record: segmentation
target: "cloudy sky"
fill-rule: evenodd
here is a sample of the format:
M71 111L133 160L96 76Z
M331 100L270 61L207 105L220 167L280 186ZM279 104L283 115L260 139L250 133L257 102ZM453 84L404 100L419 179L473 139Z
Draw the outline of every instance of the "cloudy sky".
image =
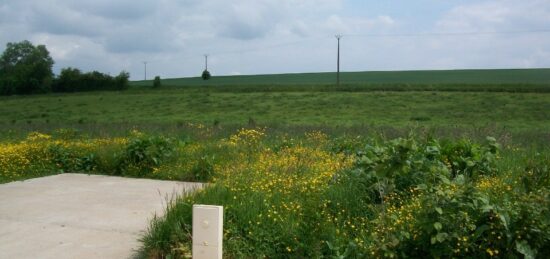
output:
M283 73L334 71L336 56L336 34L342 34L341 47L341 70L346 71L481 68L517 68L550 67L550 0L391 0L377 1L355 0L95 0L0 0L0 51L4 50L6 43L28 39L35 44L45 44L55 61L54 73L68 66L114 74L124 70L129 71L133 79L143 79L143 61L148 61L148 77L159 75L164 78L190 76L199 76L204 66L204 54L209 54L209 70L216 75Z

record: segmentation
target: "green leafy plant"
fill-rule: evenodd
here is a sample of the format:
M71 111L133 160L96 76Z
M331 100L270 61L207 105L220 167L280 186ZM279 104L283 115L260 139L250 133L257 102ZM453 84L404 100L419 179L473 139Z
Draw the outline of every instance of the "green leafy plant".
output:
M204 182L209 181L213 177L215 172L214 167L214 158L215 157L206 155L201 157L200 157L196 163L191 170L191 174L193 175L195 181Z
M174 140L159 136L138 135L130 139L124 151L119 158L119 174L130 176L144 177L160 166L162 162L163 162L170 158L174 154L175 148Z

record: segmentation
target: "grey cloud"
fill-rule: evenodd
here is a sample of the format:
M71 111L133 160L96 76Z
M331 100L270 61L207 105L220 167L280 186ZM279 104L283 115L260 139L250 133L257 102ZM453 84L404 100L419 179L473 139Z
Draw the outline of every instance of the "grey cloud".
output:
M281 7L273 6L272 3L265 1L259 1L255 3L246 3L246 1L240 1L232 4L228 9L224 10L224 14L222 16L218 16L216 22L222 26L218 26L218 32L220 36L229 38L247 40L260 38L271 32L278 22L282 21L285 17L282 13Z
M150 53L175 51L175 46L171 42L170 37L161 33L160 34L153 30L148 31L144 30L144 31L135 32L114 33L104 40L106 50L115 53L126 53L141 52Z
M62 35L74 35L94 37L100 35L103 29L102 26L107 24L92 17L88 17L84 14L61 8L54 8L48 9L37 7L33 9L32 15L29 18L30 24L29 22L30 29L34 32L46 33Z
M268 33L266 30L268 26L265 26L261 24L253 24L248 22L242 21L231 21L226 23L221 29L219 33L220 36L236 39L247 40L254 39L262 37Z
M158 3L152 0L144 1L120 0L115 1L109 0L108 1L102 0L96 1L75 1L70 4L73 10L83 13L85 13L109 19L120 20L130 20L143 19L155 13Z

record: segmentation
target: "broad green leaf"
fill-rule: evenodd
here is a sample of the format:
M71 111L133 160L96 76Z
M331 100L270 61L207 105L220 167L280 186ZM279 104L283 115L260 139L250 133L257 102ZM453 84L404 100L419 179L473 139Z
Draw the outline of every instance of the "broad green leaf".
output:
M438 212L440 215L443 214L443 212L442 208L438 207L435 208L436 212Z
M449 184L451 183L449 179L445 176L444 175L440 175L439 177L441 181L445 184Z
M514 243L516 244L516 251L517 251L522 254L523 254L525 259L534 259L536 256L536 251L535 251L531 248L527 242L528 241L523 240L523 241Z
M461 185L462 185L466 182L465 181L464 175L461 174L461 175L456 176L454 180L455 183Z
M437 241L441 243L445 241L447 239L448 235L447 233L438 233L436 236Z
M487 225L483 225L479 227L478 227L475 232L474 235L474 239L477 239L487 230L491 228Z
M442 224L439 222L435 222L433 225L436 230L439 231L442 229Z

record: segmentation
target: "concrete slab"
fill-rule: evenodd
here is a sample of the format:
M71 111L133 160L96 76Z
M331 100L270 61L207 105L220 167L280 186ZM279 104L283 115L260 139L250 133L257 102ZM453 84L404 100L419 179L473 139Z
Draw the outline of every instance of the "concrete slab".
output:
M145 231L151 218L155 215L162 215L168 200L184 192L192 191L202 187L201 183L190 183L171 181L164 181L81 174L62 174L53 176L32 179L20 182L14 182L0 185L0 258L131 258L139 247L138 239Z

